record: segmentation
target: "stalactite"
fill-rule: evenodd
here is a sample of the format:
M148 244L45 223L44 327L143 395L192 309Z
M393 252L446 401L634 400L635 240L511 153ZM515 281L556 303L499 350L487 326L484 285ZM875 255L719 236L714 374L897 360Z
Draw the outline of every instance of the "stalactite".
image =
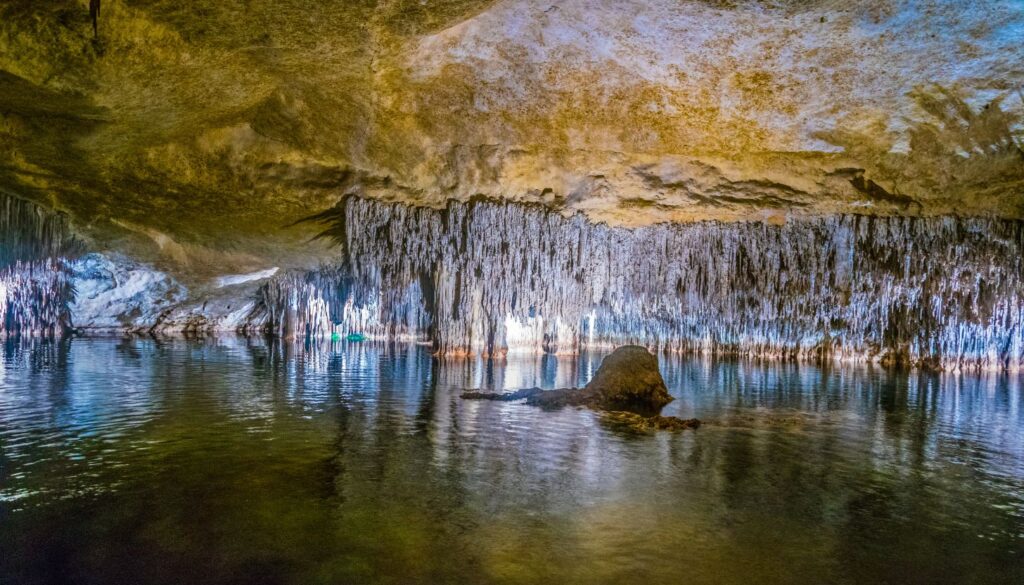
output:
M68 324L68 301L74 293L67 268L62 260L42 260L28 263L18 262L0 272L0 330L4 335L43 336L59 336Z
M19 262L25 262L74 255L82 250L82 244L73 234L66 215L47 210L29 201L12 196L0 190L0 268Z
M275 332L311 336L359 330L371 335L429 338L439 353L495 353L521 348L572 353L582 347L637 343L664 350L776 357L868 359L954 368L1020 369L1024 363L1024 223L992 219L877 217L846 215L791 220L780 226L761 222L666 224L630 229L593 224L578 214L567 217L541 207L484 200L453 202L440 211L348 196L331 215L330 235L344 244L341 266L310 275L281 278L265 289L266 322Z
M0 319L0 333L7 335L57 335L68 325L68 304L74 293L65 259L81 251L83 244L72 234L66 215L47 210L35 204L0 191Z
M417 282L413 282L400 291L385 290L380 287L354 286L353 280L342 268L326 267L320 270L304 273L289 273L271 280L260 288L258 293L259 301L242 329L246 332L264 331L284 338L324 338L336 333L359 332L370 337L411 341L425 341L424 333L430 324L428 315L422 311L410 310L423 296ZM388 315L388 319L379 319L381 314Z

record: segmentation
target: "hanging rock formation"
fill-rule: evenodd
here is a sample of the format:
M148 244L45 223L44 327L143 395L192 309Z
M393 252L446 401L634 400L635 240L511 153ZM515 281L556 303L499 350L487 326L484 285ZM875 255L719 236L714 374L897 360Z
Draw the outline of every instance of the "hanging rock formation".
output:
M564 216L541 207L480 199L436 209L348 197L322 218L328 222L324 235L336 239L344 260L328 272L276 281L262 291L268 326L274 331L314 337L336 330L431 341L440 354L499 354L512 348L572 353L580 348L634 343L664 350L786 358L824 357L958 368L1019 369L1024 363L1024 225L1019 221L971 218L884 218L849 215L792 219L781 225L761 222L666 224L630 229L591 223L580 215Z
M1024 224L1015 220L943 217L920 218L843 215L792 218L784 223L709 221L628 228L593 223L580 214L564 215L544 207L479 198L434 209L349 196L317 218L341 255L336 263L310 272L288 272L251 283L194 295L167 275L128 260L93 255L68 263L82 249L62 216L12 198L5 200L6 267L1 274L5 333L58 333L69 325L87 331L245 331L314 339L359 332L373 338L431 343L438 353L499 355L507 351L576 352L583 348L638 344L658 350L784 358L867 360L950 369L1020 369L1024 363Z
M54 337L62 334L70 325L68 303L74 294L73 286L65 263L61 260L48 259L29 263L18 262L0 271L0 332L5 336L13 335Z
M68 303L73 297L74 291L66 259L80 251L82 245L71 232L66 216L48 211L35 204L0 191L0 335L57 335L70 325Z

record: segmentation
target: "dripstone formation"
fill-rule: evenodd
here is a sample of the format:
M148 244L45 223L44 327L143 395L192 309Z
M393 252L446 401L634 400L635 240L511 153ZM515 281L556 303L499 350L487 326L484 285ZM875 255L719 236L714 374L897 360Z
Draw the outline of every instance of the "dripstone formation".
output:
M337 266L321 272L283 277L265 286L259 324L274 332L313 338L357 330L372 336L430 342L439 354L498 354L517 349L572 353L582 348L635 344L670 351L782 358L831 358L957 369L1019 369L1024 363L1024 225L1020 221L953 217L921 218L844 215L790 220L784 223L708 221L627 229L592 223L579 214L566 216L541 207L480 199L436 209L348 197L321 218L342 255Z

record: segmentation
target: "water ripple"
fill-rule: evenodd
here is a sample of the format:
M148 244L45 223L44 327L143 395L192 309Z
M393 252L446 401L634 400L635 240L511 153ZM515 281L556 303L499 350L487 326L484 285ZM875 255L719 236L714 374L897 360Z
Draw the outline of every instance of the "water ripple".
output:
M1024 414L1021 377L928 375L863 368L828 368L672 359L661 364L674 400L664 413L708 421L699 431L635 436L604 426L593 411L572 408L551 412L512 403L460 400L465 387L504 390L536 385L547 388L584 384L602 357L510 356L506 362L434 359L423 348L346 343L306 346L235 339L196 341L100 340L7 343L0 358L0 545L0 583L48 583L53 567L73 563L77 582L185 583L198 573L208 582L616 582L686 582L886 583L895 575L913 575L922 582L1024 583Z

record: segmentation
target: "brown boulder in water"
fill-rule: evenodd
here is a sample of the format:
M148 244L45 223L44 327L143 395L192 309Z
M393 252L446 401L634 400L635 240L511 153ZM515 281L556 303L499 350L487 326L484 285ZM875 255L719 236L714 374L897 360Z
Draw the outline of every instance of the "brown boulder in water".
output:
M640 346L631 345L619 347L603 360L596 374L584 389L595 405L606 410L620 410L656 413L674 399L668 392L664 381L659 371L657 358L645 348Z
M667 389L658 367L657 358L641 346L624 346L617 349L603 360L593 379L583 388L565 388L546 391L535 387L504 393L469 391L463 393L461 398L506 401L525 400L526 404L547 409L553 409L569 406L583 406L605 411L604 420L614 426L636 431L697 429L701 423L696 419L680 419L676 417L663 417L658 415L663 406L673 400Z

